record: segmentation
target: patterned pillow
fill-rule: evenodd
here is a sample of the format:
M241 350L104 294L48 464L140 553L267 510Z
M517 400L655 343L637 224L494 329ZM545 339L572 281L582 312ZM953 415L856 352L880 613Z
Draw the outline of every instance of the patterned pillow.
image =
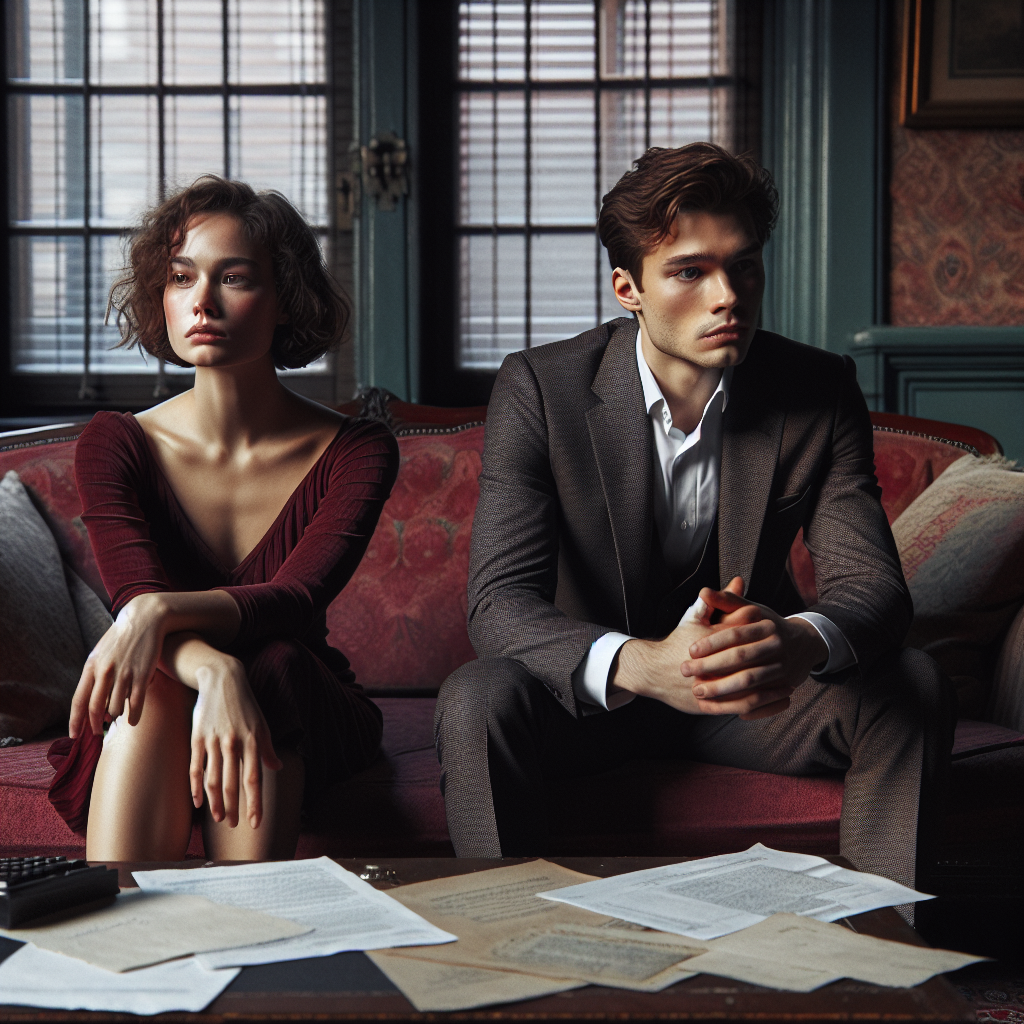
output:
M996 652L992 644L1004 633L1024 599L1024 473L1013 471L1013 464L997 456L984 458L968 455L957 460L914 500L892 525L905 576L914 601L915 617L905 645L928 651L950 676L990 677Z

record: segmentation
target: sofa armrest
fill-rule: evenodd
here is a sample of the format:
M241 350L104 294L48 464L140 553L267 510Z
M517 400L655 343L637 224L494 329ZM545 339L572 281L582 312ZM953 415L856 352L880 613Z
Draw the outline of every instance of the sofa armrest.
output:
M1024 606L1021 606L1003 641L994 675L990 698L988 719L994 723L1024 732Z

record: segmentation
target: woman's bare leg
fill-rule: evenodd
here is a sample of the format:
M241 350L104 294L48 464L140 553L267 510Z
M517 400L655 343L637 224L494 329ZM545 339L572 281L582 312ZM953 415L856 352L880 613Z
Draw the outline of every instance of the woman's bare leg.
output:
M126 715L119 720L115 734L105 746L98 763L93 784L87 830L86 855L89 860L113 861L184 860L190 839L193 807L188 783L192 710L195 692L158 671L147 688L144 707L138 726L129 726Z
M276 752L285 766L277 772L263 768L263 819L256 830L250 827L244 788L240 788L238 799L238 825L232 829L226 821L214 822L207 807L203 823L204 844L207 858L219 860L257 861L290 859L294 856L299 835L301 809L304 787L304 764L300 755L292 749Z

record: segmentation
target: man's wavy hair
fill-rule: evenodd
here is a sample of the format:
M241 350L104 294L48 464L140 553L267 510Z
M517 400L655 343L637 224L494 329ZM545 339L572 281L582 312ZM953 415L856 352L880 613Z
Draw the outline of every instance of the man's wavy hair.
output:
M180 366L190 366L175 354L168 339L163 305L170 255L184 240L189 220L201 213L229 213L240 220L249 237L265 247L270 254L279 310L288 320L275 328L271 352L276 368L301 368L321 356L341 341L350 316L350 306L325 264L315 234L294 206L281 193L270 190L257 192L245 183L207 173L147 213L129 243L126 265L111 290L107 314L114 310L121 339L117 347L132 348L138 345L150 354Z
M627 270L640 288L643 259L669 235L680 211L723 212L742 209L749 215L757 238L762 246L768 241L777 220L779 197L771 175L748 155L734 156L720 146L705 142L698 142L674 149L653 147L647 150L604 197L598 223L600 237L608 252L611 267Z

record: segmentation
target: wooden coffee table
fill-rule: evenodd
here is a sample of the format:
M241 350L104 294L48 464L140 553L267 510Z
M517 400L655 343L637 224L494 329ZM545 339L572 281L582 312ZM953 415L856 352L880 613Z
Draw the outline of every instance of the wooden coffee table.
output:
M246 968L203 1014L169 1013L154 1019L202 1024L233 1024L245 1021L517 1021L816 1021L972 1021L976 1014L941 975L912 989L889 988L848 981L839 981L809 994L784 992L701 974L654 995L594 986L527 1001L447 1014L419 1014L363 953L342 953L335 956ZM372 860L339 859L340 865L360 875L376 867L374 885L381 888L478 871L527 860L385 858ZM584 873L603 877L678 862L684 858L550 858L554 862ZM849 922L859 933L920 945L924 942L892 909L884 909L852 917ZM128 1021L131 1015L0 1007L0 1022L80 1021ZM133 887L132 870L143 867L201 867L201 861L174 864L117 864L122 887Z

